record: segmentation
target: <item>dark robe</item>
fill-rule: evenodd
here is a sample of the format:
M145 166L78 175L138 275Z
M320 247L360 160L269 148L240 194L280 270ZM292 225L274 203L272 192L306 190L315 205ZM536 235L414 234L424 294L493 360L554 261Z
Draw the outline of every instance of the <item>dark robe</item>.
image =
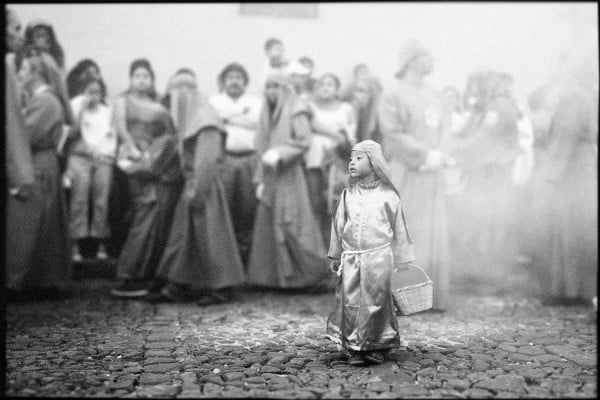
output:
M254 236L248 269L248 281L252 285L281 288L304 288L327 283L328 271L324 241L319 225L312 211L305 174L302 162L302 154L308 150L310 141L310 128L307 116L308 106L289 91L285 90L273 111L267 103L264 104L257 134L257 154L260 158L268 149L276 149L281 159L275 169L264 166L260 161L253 181L264 184L264 190L258 206L254 229Z
M146 104L127 95L126 100L127 127L137 147L144 153L143 157L127 170L129 190L132 195L132 223L117 262L117 276L122 279L139 280L149 280L154 278L167 238L174 210L181 188L181 174L177 152L177 141L172 123L167 110L158 103Z
M184 134L182 159L185 187L176 207L172 226L166 247L157 272L157 277L179 284L188 285L199 290L211 290L242 285L245 280L243 266L236 240L227 201L219 173L219 165L223 155L225 133L215 113L205 100L198 98L198 107Z
M14 236L7 236L7 286L14 289L22 289L52 287L66 287L70 273L69 245L66 220L66 205L61 185L61 179L56 148L62 133L64 118L64 112L60 102L50 87L46 87L35 92L26 104L24 119L26 134L30 140L35 177L35 182L32 195L27 201L27 208L9 206L7 213L9 226L21 225Z

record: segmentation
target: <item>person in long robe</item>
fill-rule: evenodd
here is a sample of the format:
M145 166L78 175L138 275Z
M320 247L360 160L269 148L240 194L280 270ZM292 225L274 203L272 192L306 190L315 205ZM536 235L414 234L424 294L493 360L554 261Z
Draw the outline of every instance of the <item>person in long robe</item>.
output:
M223 158L226 132L216 112L202 93L198 90L195 75L189 70L183 69L171 79L168 102L181 142L180 147L185 186L176 206L168 241L157 271L157 277L163 284L155 289L159 296L149 296L150 301L172 300L177 301L195 298L200 305L229 300L233 294L232 289L245 283L244 271L220 174L220 164Z
M165 247L175 205L181 190L182 179L177 150L177 140L174 127L169 112L156 98L153 72L148 60L134 60L130 68L131 87L127 93L117 99L115 106L116 128L122 142L118 150L117 161L119 168L127 174L129 188L132 194L132 222L125 242L117 260L117 277L122 281L111 292L114 296L126 298L144 297L149 292L148 287L154 280L159 262Z
M481 71L471 75L472 90L467 90L467 95L471 100L470 116L461 134L453 137L450 152L461 169L465 180L463 191L454 205L461 219L458 226L453 227L454 245L452 251L458 270L454 275L458 280L462 280L467 284L484 284L487 290L503 290L512 287L511 279L516 276L514 268L516 263L516 231L517 199L518 189L512 178L513 166L520 152L519 148L517 123L519 119L520 112L512 98L502 88L498 73L491 71Z
M327 323L327 337L349 351L351 355L349 361L350 365L361 365L366 361L372 363L383 363L386 352L400 346L398 327L390 285L392 269L401 267L414 260L413 246L406 224L399 195L390 178L390 174L379 144L368 139L353 146L349 167L352 184L343 191L333 222L328 256L331 261L331 267L339 276L334 301Z
M449 307L448 299L450 272L447 213L443 169L454 161L443 151L441 140L446 129L447 122L442 116L439 94L423 80L432 70L432 57L424 47L416 42L410 42L400 53L400 70L395 88L384 91L379 108L379 120L382 137L382 148L391 170L394 184L399 189L415 246L416 264L424 268L434 283L433 309L438 311Z
M29 138L34 171L35 181L26 209L21 208L9 210L19 212L15 214L9 214L8 225L13 226L17 223L23 225L20 231L21 235L8 238L8 261L23 257L18 263L8 262L7 287L14 289L31 289L44 294L55 295L68 288L68 280L70 276L69 249L66 220L66 205L62 189L56 148L61 135L66 112L57 94L60 90L54 87L53 74L58 74L58 66L48 54L31 47L24 47L17 55L15 59L19 79L22 83L26 98L24 112L25 137Z
M31 149L21 109L22 94L20 90L15 69L15 53L22 47L21 27L20 20L13 10L6 8L5 89L5 175L7 188L6 205L6 253L5 257L6 275L5 288L7 292L7 299L14 300L23 296L21 274L28 269L35 244L34 238L39 222L40 215L34 206L35 175Z
M530 198L529 241L529 255L532 259L533 272L530 278L537 283L540 298L547 304L578 302L583 301L588 302L597 296L598 256L598 152L598 79L597 60L590 59L570 67L561 81L548 85L546 102L532 116L537 135L545 138L544 157L535 157L539 162L532 178Z
M248 269L248 283L257 286L276 288L315 288L329 281L324 242L320 229L311 208L304 168L302 164L302 155L308 150L310 142L310 125L307 115L309 111L306 102L299 101L287 77L281 74L271 74L267 80L265 92L265 103L262 110L256 144L257 154L260 158L254 178L259 199Z

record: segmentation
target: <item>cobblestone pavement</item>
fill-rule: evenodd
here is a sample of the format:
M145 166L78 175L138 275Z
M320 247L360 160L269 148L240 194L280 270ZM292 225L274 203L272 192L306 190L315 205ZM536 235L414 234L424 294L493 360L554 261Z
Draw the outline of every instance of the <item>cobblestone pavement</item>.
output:
M595 398L597 393L597 348L596 313L584 306L548 307L517 297L455 295L457 307L443 314L425 313L399 318L403 347L391 353L389 360L379 366L351 367L346 364L347 356L323 337L331 294L306 295L265 292L243 292L234 303L201 307L193 303L152 305L144 302L115 300L108 296L111 281L95 280L83 282L79 292L65 300L7 305L6 360L7 396L171 397L186 398L215 397L338 398L417 398L424 397L477 398L544 397Z

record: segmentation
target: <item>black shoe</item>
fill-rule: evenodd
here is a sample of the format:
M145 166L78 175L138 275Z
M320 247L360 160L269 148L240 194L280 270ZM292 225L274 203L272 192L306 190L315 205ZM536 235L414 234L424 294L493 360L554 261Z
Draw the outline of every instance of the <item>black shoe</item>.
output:
M127 298L138 298L143 297L149 293L148 289L143 281L139 281L125 280L117 287L111 290L111 294L116 297Z
M384 362L385 361L385 357L383 353L379 351L374 351L370 352L367 352L364 356L365 360L370 363L375 364L380 364Z
M359 366L367 364L366 363L365 356L364 352L357 351L353 352L352 352L350 356L348 361L349 365L355 366Z

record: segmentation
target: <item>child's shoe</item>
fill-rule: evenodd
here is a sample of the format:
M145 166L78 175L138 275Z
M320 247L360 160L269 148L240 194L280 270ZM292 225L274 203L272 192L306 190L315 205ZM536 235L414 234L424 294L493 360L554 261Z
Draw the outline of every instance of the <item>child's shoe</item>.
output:
M370 363L375 364L380 364L384 362L385 361L385 357L383 353L384 352L376 351L371 351L373 352L368 352L364 355L364 359Z
M365 365L366 361L365 362L364 352L356 351L355 351L351 353L351 354L348 361L349 365L357 366L364 365Z

